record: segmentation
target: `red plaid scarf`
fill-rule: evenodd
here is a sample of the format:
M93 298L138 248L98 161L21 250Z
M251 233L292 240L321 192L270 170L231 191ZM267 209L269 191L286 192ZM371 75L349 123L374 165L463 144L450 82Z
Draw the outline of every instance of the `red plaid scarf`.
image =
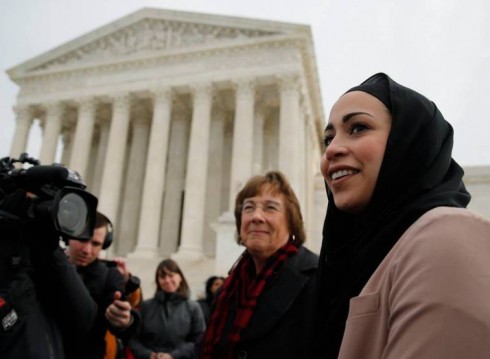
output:
M289 257L298 252L298 247L289 240L285 245L275 252L266 262L263 268L252 281L249 276L250 269L254 264L251 256L246 250L242 255L223 284L221 291L216 300L215 306L210 318L203 342L200 359L213 359L215 346L220 342L230 309L231 298L238 297L238 306L232 328L226 340L226 343L223 349L224 358L231 358L235 344L240 341L241 331L246 328L257 304L257 302L266 284L273 275L273 273L278 271Z

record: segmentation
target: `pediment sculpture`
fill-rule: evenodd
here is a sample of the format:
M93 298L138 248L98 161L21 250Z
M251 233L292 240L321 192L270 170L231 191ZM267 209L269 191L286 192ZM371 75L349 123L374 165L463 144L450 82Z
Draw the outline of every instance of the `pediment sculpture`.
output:
M248 39L278 34L277 32L208 25L204 24L170 21L158 19L144 19L122 29L101 37L96 40L70 51L63 55L34 68L33 70L46 70L65 66L77 63L88 63L94 61L113 58L117 58L142 52L149 52L211 44L242 39Z

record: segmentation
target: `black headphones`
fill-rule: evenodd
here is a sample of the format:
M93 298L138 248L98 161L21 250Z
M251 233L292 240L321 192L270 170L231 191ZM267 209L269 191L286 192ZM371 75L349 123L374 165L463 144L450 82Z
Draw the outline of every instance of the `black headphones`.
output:
M110 247L112 243L113 239L113 225L109 218L103 214L99 212L98 212L105 220L107 222L106 227L107 231L105 236L104 241L102 244L102 249L104 250ZM63 242L64 242L67 247L69 243L69 238L63 238Z
M101 214L107 222L106 229L107 229L104 241L102 245L102 249L104 250L110 247L112 243L113 239L113 225L111 221L110 221L108 217L99 212L100 216Z

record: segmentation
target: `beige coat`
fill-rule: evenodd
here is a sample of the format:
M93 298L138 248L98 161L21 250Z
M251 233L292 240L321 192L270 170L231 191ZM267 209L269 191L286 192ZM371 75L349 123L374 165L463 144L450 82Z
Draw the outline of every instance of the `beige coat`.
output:
M490 359L490 222L466 209L441 207L430 211L423 216L408 229L392 249L371 277L358 297L352 298L339 358L372 359L376 358L393 359L415 358L420 359L480 359Z

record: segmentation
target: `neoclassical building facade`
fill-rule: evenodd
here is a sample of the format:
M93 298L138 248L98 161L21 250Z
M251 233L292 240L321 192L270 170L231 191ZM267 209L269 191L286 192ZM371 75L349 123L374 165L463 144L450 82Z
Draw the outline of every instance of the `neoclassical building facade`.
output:
M110 254L126 256L136 268L151 263L147 274L151 279L156 262L163 257L172 256L194 268L204 275L226 272L242 250L234 241L234 220L232 216L235 195L249 177L277 168L287 175L300 200L308 233L318 239L319 226L315 219L325 205L315 202L315 178L320 157L324 117L310 26L154 9L142 9L8 70L8 75L20 88L15 109L17 124L10 155L16 156L25 151L30 128L35 119L40 120L43 131L40 159L42 164L54 163L56 151L61 151L63 164L81 173L90 191L99 197L99 209L114 221L116 238ZM319 246L318 241L310 245L316 250Z
M154 271L159 260L172 255L181 264L195 294L202 292L204 280L211 274L226 274L243 249L236 244L233 211L235 194L251 175L277 169L286 174L300 199L308 239L306 245L319 252L326 205L324 182L318 172L324 117L314 49L310 27L303 25L154 9L142 9L10 69L7 73L20 89L15 107L16 127L10 155L16 157L26 150L29 132L34 120L40 120L43 131L40 159L43 164L53 164L57 151L61 151L63 164L81 173L90 191L99 198L99 209L111 219L115 226L115 241L108 254L126 256L131 270L142 278L145 293L152 294ZM466 169L465 181L474 198L470 207L490 218L490 167L472 167Z

